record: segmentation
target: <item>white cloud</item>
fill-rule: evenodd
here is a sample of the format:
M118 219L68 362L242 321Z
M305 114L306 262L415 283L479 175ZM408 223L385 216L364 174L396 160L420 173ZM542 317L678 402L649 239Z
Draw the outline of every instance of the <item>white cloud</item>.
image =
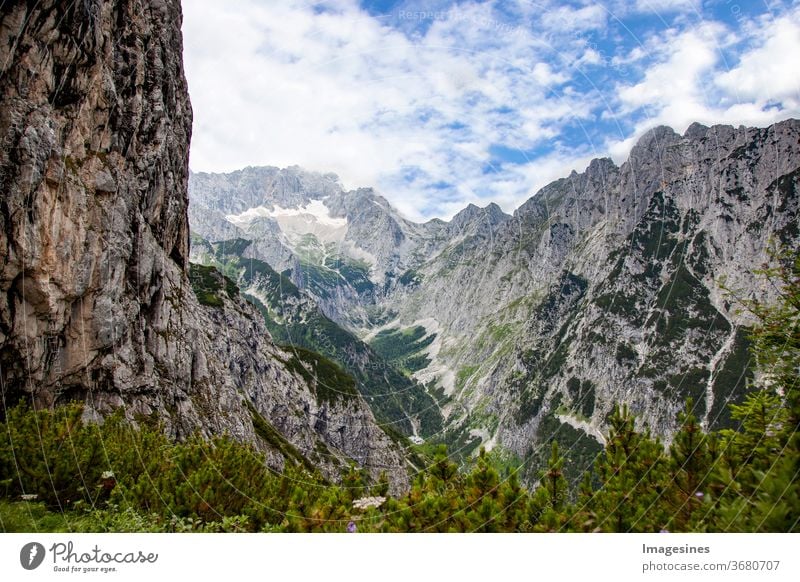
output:
M643 107L659 110L657 117L659 122L678 127L689 124L699 116L704 114L705 93L702 82L704 75L713 69L719 58L718 43L725 31L720 25L708 24L680 34L670 34L666 40L670 52L664 61L648 68L643 79L638 83L621 87L618 96L623 106L624 113Z
M759 46L742 56L738 65L730 71L719 76L716 80L717 85L739 101L750 99L760 104L779 101L796 110L800 107L800 25L796 13L779 19L770 25L768 31L762 30L766 35Z
M491 2L463 2L448 18L436 17L424 36L409 36L362 12L354 2L340 1L335 10L319 13L300 2L268 3L246 0L223 4L212 0L197 0L185 4L186 67L196 119L190 162L194 170L229 171L247 165L300 165L312 170L338 172L347 188L373 184L383 188L387 197L411 214L415 213L406 200L440 211L425 189L432 183L447 182L462 190L472 180L483 194L494 190L483 170L491 144L502 143L509 147L528 148L556 134L558 126L578 115L589 115L579 95L553 95L553 88L570 80L570 71L555 69L539 52L540 46L525 27L511 27L496 15ZM409 185L419 188L422 195L413 197L398 176L408 167L416 167L420 177ZM517 181L522 194L529 195L529 188Z
M545 86L561 84L568 80L568 76L562 73L558 73L554 72L549 64L545 62L540 62L535 64L531 72L533 79L537 82Z
M546 9L543 14L542 19L542 23L545 27L559 30L560 31L578 31L595 30L604 27L608 14L607 10L602 3L595 3L578 8L574 8L569 6L562 6Z
M640 35L624 26L612 32L612 21L625 11L611 2L615 12L594 1L571 7L559 2L533 3L527 0L467 0L449 8L446 0L434 4L442 11L424 21L370 16L353 0L330 0L312 3L302 0L193 0L184 3L185 64L196 117L190 163L196 171L229 171L249 165L302 166L310 170L338 173L346 187L377 186L399 209L414 218L451 215L470 201L484 206L491 197L509 212L547 181L584 167L590 157L611 154L620 162L636 137L655 124L670 124L680 132L693 121L763 124L798 113L800 30L796 13L753 21L738 31L709 20L689 25L677 18L667 28ZM540 153L528 164L505 164L486 171L492 145ZM591 127L605 123L605 133L585 132L604 147L587 158L587 145L565 137L568 129ZM671 0L640 0L637 6L666 12L697 4ZM592 37L629 41L627 50L602 48L588 42ZM624 81L614 72L623 65L631 71ZM727 72L723 55L738 64Z
M657 14L665 14L673 12L687 11L698 12L700 8L700 0L637 0L635 4L636 10L642 12L653 12Z
M680 31L672 31L660 38L654 38L643 48L635 49L637 59L646 71L638 84L619 84L617 91L619 108L614 114L621 119L632 118L637 111L644 113L634 125L634 131L628 137L608 139L607 146L615 161L623 161L636 141L646 130L657 125L667 125L682 133L694 120L709 125L720 123L736 125L764 126L787 118L800 116L800 63L796 57L800 52L800 26L797 11L774 19L767 17L749 26L739 35L717 23L708 22ZM723 56L727 51L738 55L738 65L726 72Z

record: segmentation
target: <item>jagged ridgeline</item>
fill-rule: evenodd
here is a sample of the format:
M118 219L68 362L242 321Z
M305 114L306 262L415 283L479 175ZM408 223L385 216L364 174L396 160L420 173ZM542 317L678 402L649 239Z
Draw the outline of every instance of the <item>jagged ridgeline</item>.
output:
M669 441L678 427L677 417L689 397L702 426L711 429L730 425L729 403L741 402L755 371L747 337L752 320L733 305L732 295L769 299L775 292L758 282L754 272L765 260L771 243L794 249L798 243L798 179L800 163L800 121L790 119L767 128L692 125L682 136L663 126L643 135L622 167L605 158L543 188L510 216L492 203L484 209L471 205L447 222L436 219L420 224L405 219L373 189L345 190L333 174L318 174L298 168L249 168L228 174L191 174L189 218L193 232L192 259L221 268L260 304L276 338L322 352L357 377L378 356L388 363L386 381L414 400L388 400L391 410L362 388L377 413L409 415L420 437L449 445L451 453L465 459L485 445L504 466L524 466L526 480L534 483L555 438L564 446L569 474L576 480L602 448L613 406L626 402L642 427ZM413 383L414 392L402 386L394 372ZM433 419L440 412L444 420L441 433Z

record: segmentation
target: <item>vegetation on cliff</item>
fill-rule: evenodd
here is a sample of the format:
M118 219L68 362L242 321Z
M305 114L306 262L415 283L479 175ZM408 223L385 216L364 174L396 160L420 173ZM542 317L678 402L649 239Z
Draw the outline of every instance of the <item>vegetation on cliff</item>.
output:
M118 413L100 424L82 422L80 404L35 411L24 405L6 410L0 454L0 528L9 531L342 531L407 532L415 531L488 532L611 531L800 532L800 398L800 252L779 256L780 266L765 272L781 292L778 304L745 303L759 322L752 333L752 351L765 374L742 403L729 405L735 428L706 433L693 413L691 400L680 417L681 428L668 447L637 428L625 406L613 412L605 448L577 487L572 487L563 473L563 454L555 441L537 487L530 492L520 485L517 467L498 472L483 451L465 471L450 461L443 446L427 454L427 468L416 475L409 493L399 498L388 498L386 480L369 483L362 471L351 468L335 486L301 466L288 467L280 474L267 468L259 451L224 436L206 440L195 436L182 443L171 442L160 428L140 418L135 425Z

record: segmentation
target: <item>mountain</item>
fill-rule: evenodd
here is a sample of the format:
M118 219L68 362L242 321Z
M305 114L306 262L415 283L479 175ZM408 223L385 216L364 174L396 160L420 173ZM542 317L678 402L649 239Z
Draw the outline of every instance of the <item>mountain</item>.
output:
M210 244L196 235L193 241L192 260L200 264L213 266L228 274L241 288L243 295L260 310L273 339L287 346L290 351L306 348L328 358L356 379L356 385L386 429L417 440L441 431L442 416L434 399L417 383L402 373L403 368L387 360L356 336L325 316L309 294L300 290L285 276L276 272L265 261L242 257L252 243L244 238Z
M226 433L257 446L275 468L295 463L334 480L353 462L376 477L386 471L395 492L408 487L407 463L403 451L380 427L349 376L334 364L308 353L285 349L274 343L259 312L217 270L189 265L188 156L192 115L182 63L181 12L179 0L87 1L67 3L48 0L37 2L7 1L0 16L0 177L4 188L0 203L0 373L4 419L7 406L26 401L43 408L69 401L82 401L86 420L95 420L123 406L130 421L160 421L169 435L181 440L196 431L205 436Z
M669 441L676 428L676 415L690 396L705 428L728 425L727 402L741 400L753 371L748 354L748 316L732 308L729 293L768 299L774 291L760 286L754 273L767 259L771 241L793 247L798 245L798 174L800 166L800 121L788 120L766 128L692 125L682 136L663 126L644 134L620 168L608 159L593 160L586 170L547 185L509 216L495 205L467 207L448 222L433 220L419 225L405 219L372 189L344 190L335 177L291 168L250 168L224 175L194 173L190 177L190 223L197 236L212 244L233 233L249 242L241 257L268 263L302 292L322 313L368 343L390 362L413 361L404 371L436 399L445 419L445 429L433 439L448 443L456 454L469 455L481 444L507 459L533 469L554 437L567 447L574 464L585 465L602 446L607 420L615 402L626 402L642 424Z
M427 238L427 229L403 219L385 200L369 188L345 193L335 175L311 173L295 167L282 170L275 168L250 168L229 174L192 173L189 214L194 234L212 242L241 238L253 241L247 255L264 260L279 272L284 272L297 285L311 290L324 311L338 321L343 321L354 327L370 326L385 316L374 308L391 284L391 278L409 262L411 253Z

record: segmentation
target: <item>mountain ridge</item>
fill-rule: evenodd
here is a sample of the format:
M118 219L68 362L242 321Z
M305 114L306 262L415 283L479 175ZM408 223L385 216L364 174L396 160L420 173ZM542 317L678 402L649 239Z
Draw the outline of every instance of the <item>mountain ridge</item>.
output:
M431 364L412 374L450 399L442 408L449 421L442 441L462 444L470 433L486 446L501 446L524 460L531 445L550 438L540 427L584 427L587 438L601 433L610 407L621 397L654 432L668 439L684 399L692 394L706 424L715 425L724 399L740 399L744 391L745 317L731 313L718 282L725 279L730 287L763 296L766 290L754 287L753 267L768 259L766 251L771 238L791 246L797 243L797 169L800 164L800 121L789 120L764 128L693 125L681 136L668 127L657 127L643 135L621 167L608 158L594 159L584 170L548 184L509 215L492 206L468 206L447 222L436 219L417 224L398 216L374 190L337 191L322 201L337 200L334 215L348 219L347 244L380 250L380 259L360 267L374 285L357 290L341 272L323 293L308 249L282 248L283 255L269 256L253 229L253 256L278 262L294 282L312 295L326 315L364 338L374 338L377 329L411 334L421 324L438 339L424 350ZM344 244L326 249L327 268L334 272L354 259ZM202 203L196 203L197 184L189 184L193 216L203 215ZM549 307L557 315L548 329L535 326L551 317L541 310ZM743 379L723 389L719 377ZM213 203L213 192L204 190L199 198ZM668 352L677 355L670 364L663 358ZM736 359L738 372L725 366ZM351 192L359 204L346 204Z

